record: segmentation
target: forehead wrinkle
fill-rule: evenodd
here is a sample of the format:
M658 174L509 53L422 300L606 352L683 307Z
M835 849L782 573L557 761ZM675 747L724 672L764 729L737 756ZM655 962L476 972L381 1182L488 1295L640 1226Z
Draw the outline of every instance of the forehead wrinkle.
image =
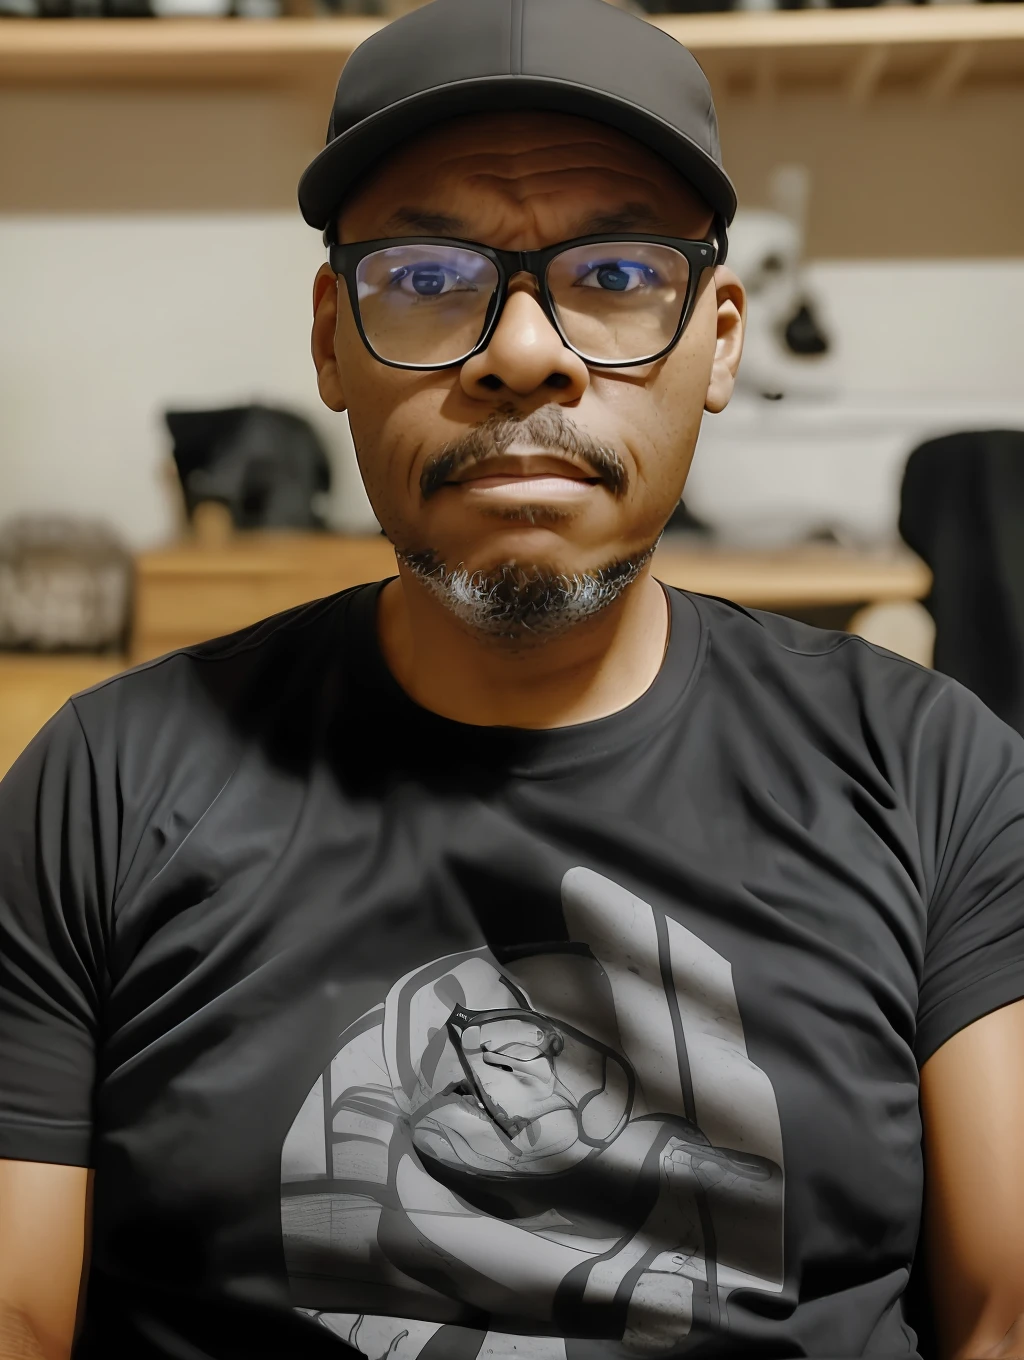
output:
M539 138L528 146L521 143L499 150L490 142L477 148L471 147L451 151L440 159L440 164L483 163L490 167L508 162L513 164L528 157L553 159L570 166L579 165L580 158L585 155L591 158L595 164L606 166L610 163L630 166L638 156L648 155L654 160L654 153L647 152L641 144L627 147L590 139L552 141L548 138ZM665 173L672 174L671 168L665 163Z
M664 179L621 157L576 156L571 159L564 156L530 155L503 157L482 154L455 158L434 167L432 178L435 182L442 180L456 187L469 184L505 186L520 185L528 186L551 179L574 180L590 175L596 184L600 178L641 187L645 192L662 194L681 189L688 191L680 177L666 166ZM630 193L636 197L636 188Z
M579 216L598 209L612 207L617 211L627 204L644 204L656 215L663 216L666 208L671 207L675 216L679 206L677 200L666 204L666 198L677 199L653 179L635 171L620 169L609 175L605 167L592 166L532 170L516 176L498 172L492 167L467 174L456 181L436 184L434 192L451 209L454 196L466 195L475 215L485 216L496 198L502 200L503 210L539 205L560 207L559 199L572 194L574 215ZM700 205L693 203L693 211L700 213ZM689 208L689 194L685 202ZM467 215L463 209L458 215Z
M638 201L647 196L664 197L664 190L660 190L655 181L632 171L615 171L610 176L606 167L576 166L568 169L559 168L541 169L513 176L482 172L469 176L463 182L471 187L484 189L492 186L503 192L521 197L535 194L550 197L568 189L589 188L605 190L619 201Z
M567 133L552 140L549 129L512 122L495 127L466 129L453 146L450 131L441 137L426 133L396 158L376 184L374 217L387 216L394 187L400 187L402 201L430 210L439 207L448 214L466 219L469 236L479 238L497 229L503 235L517 231L515 219L539 229L539 215L548 218L551 230L559 231L553 218L576 222L605 210L619 211L626 203L645 202L666 226L686 231L712 217L690 185L679 173L641 145L612 134L607 142L586 127L577 137ZM569 213L558 199L574 197Z
M645 208L651 211L636 229L690 232L703 232L711 223L711 214L703 205L656 192L656 186L641 178L624 176L612 183L566 181L565 177L543 174L521 183L489 175L472 177L461 186L466 195L464 207L461 195L451 188L443 200L470 224L471 234L477 239L505 237L527 231L539 238L591 230L586 224L590 218L628 216L631 209Z

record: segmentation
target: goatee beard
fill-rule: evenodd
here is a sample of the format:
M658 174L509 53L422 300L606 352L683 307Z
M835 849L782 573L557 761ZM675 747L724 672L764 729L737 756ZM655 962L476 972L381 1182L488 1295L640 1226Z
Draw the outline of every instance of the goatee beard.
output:
M449 569L434 550L396 551L396 557L431 594L468 628L491 638L515 642L549 640L600 614L623 595L650 562L662 535L652 545L638 553L594 570L567 574L539 565L502 564L486 571L469 572L462 564Z

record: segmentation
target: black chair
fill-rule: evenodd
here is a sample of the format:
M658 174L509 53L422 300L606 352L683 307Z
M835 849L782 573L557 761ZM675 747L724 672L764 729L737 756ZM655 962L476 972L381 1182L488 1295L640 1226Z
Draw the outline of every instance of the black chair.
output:
M997 430L953 434L926 442L910 453L902 484L899 529L905 541L927 563L933 574L932 592L924 602L936 624L934 667L966 685L1009 725L1024 734L1024 431Z

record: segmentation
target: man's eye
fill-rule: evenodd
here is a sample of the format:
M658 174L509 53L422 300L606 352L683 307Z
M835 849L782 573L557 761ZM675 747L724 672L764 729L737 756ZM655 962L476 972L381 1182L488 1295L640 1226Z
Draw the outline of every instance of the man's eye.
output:
M623 261L612 261L594 265L581 277L577 281L577 286L591 287L613 292L625 292L653 286L659 281L656 271L649 266L639 263Z
M425 264L402 267L393 271L390 280L391 286L399 289L405 293L420 297L435 297L455 291L472 291L472 286L455 271L436 264Z

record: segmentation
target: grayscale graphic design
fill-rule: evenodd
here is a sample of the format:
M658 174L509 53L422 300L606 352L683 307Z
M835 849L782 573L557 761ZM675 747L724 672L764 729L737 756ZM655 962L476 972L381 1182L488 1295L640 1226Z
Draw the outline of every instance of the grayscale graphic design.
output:
M375 1006L341 1033L333 1060L309 1093L285 1141L282 1159L282 1226L293 1304L372 1360L559 1360L672 1355L729 1324L730 1296L740 1289L780 1293L783 1283L783 1153L777 1103L770 1080L748 1057L729 962L679 923L589 868L567 871L560 890L568 941L518 950L499 962L484 948L429 961L395 982Z

